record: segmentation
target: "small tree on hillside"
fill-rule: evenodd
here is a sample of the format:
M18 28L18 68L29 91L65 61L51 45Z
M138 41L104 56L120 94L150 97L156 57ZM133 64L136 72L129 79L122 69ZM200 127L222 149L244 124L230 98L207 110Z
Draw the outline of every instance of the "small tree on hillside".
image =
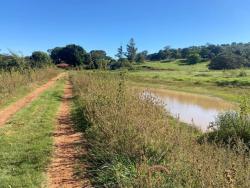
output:
M131 63L135 61L137 52L137 50L135 42L133 38L132 37L127 45L127 51L126 56Z
M121 45L118 49L118 51L116 55L116 56L118 59L122 59L124 55L125 54L123 50L123 46Z
M199 54L195 53L190 55L189 55L187 59L187 63L190 64L196 64L201 62L201 59Z

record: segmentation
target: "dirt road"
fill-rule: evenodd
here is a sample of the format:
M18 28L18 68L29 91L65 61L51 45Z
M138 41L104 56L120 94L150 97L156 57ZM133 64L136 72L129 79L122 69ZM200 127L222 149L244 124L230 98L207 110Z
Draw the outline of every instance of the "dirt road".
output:
M76 176L76 170L83 172L86 167L85 165L80 163L79 157L87 153L84 147L85 144L81 133L78 133L74 130L70 115L70 101L72 98L72 89L70 83L68 82L65 88L63 100L59 110L58 117L58 121L54 135L54 153L51 164L48 170L48 188L76 188L91 187L89 180L84 177L80 177Z
M61 74L47 82L47 83L36 89L36 90L29 94L25 97L12 104L6 108L1 111L0 112L0 127L4 125L11 117L13 115L21 109L23 108L37 98L41 94L46 90L52 86L56 81L66 75L63 73Z

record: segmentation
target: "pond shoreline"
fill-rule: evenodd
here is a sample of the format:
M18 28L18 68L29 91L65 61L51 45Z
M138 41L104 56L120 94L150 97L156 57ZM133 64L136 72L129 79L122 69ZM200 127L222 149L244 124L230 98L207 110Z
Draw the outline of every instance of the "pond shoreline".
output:
M196 127L203 132L208 132L207 128L211 122L214 122L218 114L228 111L233 111L237 108L235 104L226 101L220 98L216 97L212 97L204 95L196 94L185 92L173 90L157 88L138 87L138 89L144 91L144 94L149 95L158 99L163 102L163 105L166 110L173 118L190 126Z

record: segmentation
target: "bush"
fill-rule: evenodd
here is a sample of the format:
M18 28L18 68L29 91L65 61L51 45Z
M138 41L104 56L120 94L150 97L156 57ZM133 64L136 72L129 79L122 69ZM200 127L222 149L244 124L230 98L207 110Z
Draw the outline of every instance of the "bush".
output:
M132 69L132 65L126 58L122 58L118 60L119 61L114 62L110 65L110 69L113 70L120 69L121 68L125 68Z
M34 67L41 68L45 66L49 66L47 65L51 64L51 59L49 55L47 53L39 51L34 51L36 52L33 52L30 58L31 60L31 67Z
M209 69L219 70L228 69L235 69L240 68L246 65L246 59L241 56L233 54L221 54L212 59L209 65Z
M244 98L241 103L240 107L241 109L239 112L235 111L231 111L223 113L218 115L215 122L211 123L211 126L210 126L213 130L213 132L207 133L200 138L200 140L204 139L205 137L210 142L222 143L228 145L233 146L239 141L243 142L249 149L250 147L250 115L249 113L250 107L248 99Z
M201 60L200 55L195 53L196 54L192 54L188 56L187 61L188 64L196 64L201 62Z

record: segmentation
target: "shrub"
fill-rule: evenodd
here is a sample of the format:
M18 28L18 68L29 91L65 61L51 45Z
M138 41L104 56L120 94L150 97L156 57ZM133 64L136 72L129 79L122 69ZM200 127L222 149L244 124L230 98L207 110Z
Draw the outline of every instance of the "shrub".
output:
M47 53L39 51L34 51L36 52L33 52L30 58L31 60L31 66L34 67L41 68L47 66L51 63L51 59L49 55Z
M210 127L214 130L213 131L202 136L200 139L204 139L204 138L208 139L209 142L213 142L222 143L227 145L234 146L238 141L242 141L249 149L250 147L250 115L249 113L250 107L248 99L244 98L243 98L240 106L240 110L239 112L235 111L231 111L219 114L216 119L215 122L212 122Z
M209 65L209 69L219 70L228 69L234 69L241 68L241 67L246 65L246 59L243 57L238 55L226 53L227 54L221 54L212 59Z
M188 56L187 61L188 64L196 64L201 62L201 60L200 55L195 53L196 54L192 54Z
M119 61L114 62L110 65L110 69L113 70L120 69L121 68L125 68L132 69L132 65L126 58L122 58L118 60Z

